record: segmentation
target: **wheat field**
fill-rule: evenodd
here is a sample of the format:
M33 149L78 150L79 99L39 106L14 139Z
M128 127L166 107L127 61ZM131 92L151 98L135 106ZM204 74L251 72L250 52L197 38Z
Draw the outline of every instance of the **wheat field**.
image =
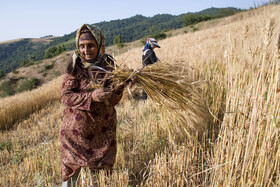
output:
M99 186L210 186L280 186L280 31L280 5L270 5L251 10L229 17L197 25L199 31L186 33L158 41L162 48L154 50L162 63L180 63L184 66L192 67L196 72L193 82L202 89L200 93L207 108L206 116L211 115L211 119L207 125L207 131L202 133L193 132L190 136L182 137L176 142L171 142L163 120L158 114L153 103L149 100L144 103L136 99L129 99L125 97L117 107L118 119L118 129L117 133L118 145L117 159L113 172L109 175L101 171L95 176ZM62 122L62 115L63 107L59 101L61 76L51 82L35 90L19 94L0 100L0 186L61 186L59 129ZM142 66L141 59L142 48L135 48L115 57L118 63L126 65L136 70ZM86 168L81 171L80 186L89 186L91 182L90 172Z

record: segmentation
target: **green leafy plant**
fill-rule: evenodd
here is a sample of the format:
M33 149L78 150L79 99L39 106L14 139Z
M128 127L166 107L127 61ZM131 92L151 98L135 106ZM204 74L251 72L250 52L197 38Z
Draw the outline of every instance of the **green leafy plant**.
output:
M48 48L45 52L44 58L46 59L55 57L56 56L57 56L66 50L65 46L63 45L58 45L60 46L55 46Z
M0 79L4 78L5 77L5 73L1 70L0 71Z
M44 71L46 71L53 68L54 66L54 61L50 64L48 64L44 65Z
M117 47L117 48L121 48L124 47L124 43L123 45L121 34L118 34L114 39L113 44L118 46Z
M12 81L9 80L7 81L2 82L2 84L0 86L1 93L0 94L1 97L5 97L13 95L15 93L13 89L13 85Z
M39 85L39 80L36 78L30 78L32 79L28 79L24 80L22 84L20 85L19 86L16 90L17 93L23 92L24 91L31 90L35 88Z

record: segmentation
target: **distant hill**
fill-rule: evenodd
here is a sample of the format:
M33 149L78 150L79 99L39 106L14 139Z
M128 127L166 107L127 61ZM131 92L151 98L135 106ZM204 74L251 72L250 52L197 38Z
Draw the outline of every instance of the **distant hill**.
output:
M124 43L134 41L151 35L155 33L165 32L166 30L182 28L183 26L183 20L186 15L190 14L205 15L221 17L233 14L242 11L241 9L233 8L210 8L199 12L182 14L177 16L168 14L159 14L152 17L146 17L141 15L137 15L126 19L109 21L105 21L98 23L93 24L97 26L103 31L106 39L106 45L109 46L113 44L113 41L116 35L120 34ZM0 43L0 71L5 73L10 72L14 70L20 66L24 61L38 61L44 59L44 56L47 49L54 46L61 46L65 47L67 51L75 49L75 31L72 32L61 37L47 37L40 40L30 39L27 38L18 40L14 42L5 42Z
M159 32L160 32L167 29L175 29L180 28L182 27L183 15L175 16L174 16L167 14L161 14L150 17L152 18L141 16L143 15L137 15L133 17L127 19L110 21L108 22L103 22L95 24L96 25L103 31L106 38L106 42L108 46L109 45L113 44L114 37L119 34L121 34L123 42L129 42L131 41L140 39L152 33Z
M30 59L34 60L39 60L43 59L44 54L44 50L48 47L50 43L54 38L55 37L49 37L47 38L36 39L26 38L22 39L18 39L14 41L9 41L0 43L0 69L4 72L9 72L19 67L23 60Z
M196 14L200 15L204 15L217 16L217 15L221 17L236 14L234 13L238 12L242 10L231 7L225 8L220 8L210 7L212 8L205 9L201 11L196 13Z

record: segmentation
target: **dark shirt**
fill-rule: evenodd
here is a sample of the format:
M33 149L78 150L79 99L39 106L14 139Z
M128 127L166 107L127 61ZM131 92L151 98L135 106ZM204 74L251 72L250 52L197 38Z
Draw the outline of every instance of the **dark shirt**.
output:
M143 66L145 66L150 65L155 63L158 59L155 54L155 53L152 49L148 49L144 51L142 56L142 60Z

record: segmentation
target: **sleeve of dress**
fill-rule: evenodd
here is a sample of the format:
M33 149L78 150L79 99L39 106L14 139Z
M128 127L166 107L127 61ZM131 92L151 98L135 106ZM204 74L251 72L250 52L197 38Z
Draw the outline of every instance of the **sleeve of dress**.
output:
M154 51L152 50L151 49L151 53L149 57L149 58L152 63L152 64L156 62L158 60L156 56Z
M110 105L113 106L117 105L120 101L123 95L123 91L119 92L117 92L113 93Z
M62 85L61 94L61 100L63 104L69 107L73 107L73 108L81 110L85 110L90 111L91 109L92 98L91 97L92 92L83 92L79 90L79 83L76 77L73 76L69 74L65 74L64 77Z
M110 105L110 106L114 106L118 104L122 98L124 89L125 87L125 85L122 86L116 90L114 91L113 92L113 93L109 101Z

